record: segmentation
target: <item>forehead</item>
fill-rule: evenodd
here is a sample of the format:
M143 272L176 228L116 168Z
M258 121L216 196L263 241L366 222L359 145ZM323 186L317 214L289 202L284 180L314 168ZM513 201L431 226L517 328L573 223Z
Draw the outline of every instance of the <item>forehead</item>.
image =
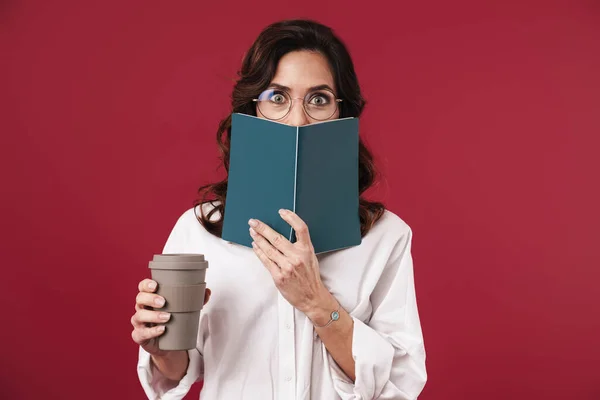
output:
M326 58L321 54L317 52L305 51L295 51L286 54L280 60L274 77L271 83L274 83L291 88L292 95L305 93L309 88L322 85L327 85L335 90L333 74Z

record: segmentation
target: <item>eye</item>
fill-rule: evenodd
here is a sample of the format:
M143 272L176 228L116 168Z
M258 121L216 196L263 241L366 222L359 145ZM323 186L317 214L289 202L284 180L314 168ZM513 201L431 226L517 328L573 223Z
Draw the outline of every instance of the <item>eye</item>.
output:
M319 93L312 95L310 98L309 104L317 106L324 106L330 103L331 101L330 96L320 93Z
M269 100L274 103L278 104L282 104L286 102L286 98L285 97L282 93L275 92L270 96Z
M284 105L288 103L287 95L283 91L276 89L271 88L265 90L259 95L258 100L264 104L269 103L267 104L274 105Z

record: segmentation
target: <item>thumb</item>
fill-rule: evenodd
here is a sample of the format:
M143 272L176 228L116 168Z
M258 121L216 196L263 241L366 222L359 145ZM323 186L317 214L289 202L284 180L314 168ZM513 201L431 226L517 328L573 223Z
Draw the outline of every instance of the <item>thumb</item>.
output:
M204 305L206 305L208 302L210 298L211 294L211 291L208 287L205 291L204 301Z

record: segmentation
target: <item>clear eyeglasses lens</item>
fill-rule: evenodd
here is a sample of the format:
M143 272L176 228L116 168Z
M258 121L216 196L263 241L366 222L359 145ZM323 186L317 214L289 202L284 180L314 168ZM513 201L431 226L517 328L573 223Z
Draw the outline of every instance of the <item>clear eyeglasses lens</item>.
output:
M259 110L266 118L276 120L284 118L290 111L293 101L290 96L286 91L271 88L262 92L256 100ZM325 120L330 118L336 111L338 102L333 93L327 90L323 90L309 93L304 97L303 105L306 112L309 116L316 120Z

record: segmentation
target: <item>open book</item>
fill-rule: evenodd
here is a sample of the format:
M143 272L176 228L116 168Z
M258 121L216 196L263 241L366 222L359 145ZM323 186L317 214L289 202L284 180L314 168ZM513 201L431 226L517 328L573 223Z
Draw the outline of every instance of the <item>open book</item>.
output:
M320 253L354 246L361 243L359 212L358 174L359 122L357 118L336 119L298 127L243 114L233 113L232 118L230 163L222 236L224 240L251 247L252 239L249 233L248 219L252 218L259 219L292 242L296 241L295 234L289 224L282 219L278 212L282 208L294 211L307 224L315 252Z

